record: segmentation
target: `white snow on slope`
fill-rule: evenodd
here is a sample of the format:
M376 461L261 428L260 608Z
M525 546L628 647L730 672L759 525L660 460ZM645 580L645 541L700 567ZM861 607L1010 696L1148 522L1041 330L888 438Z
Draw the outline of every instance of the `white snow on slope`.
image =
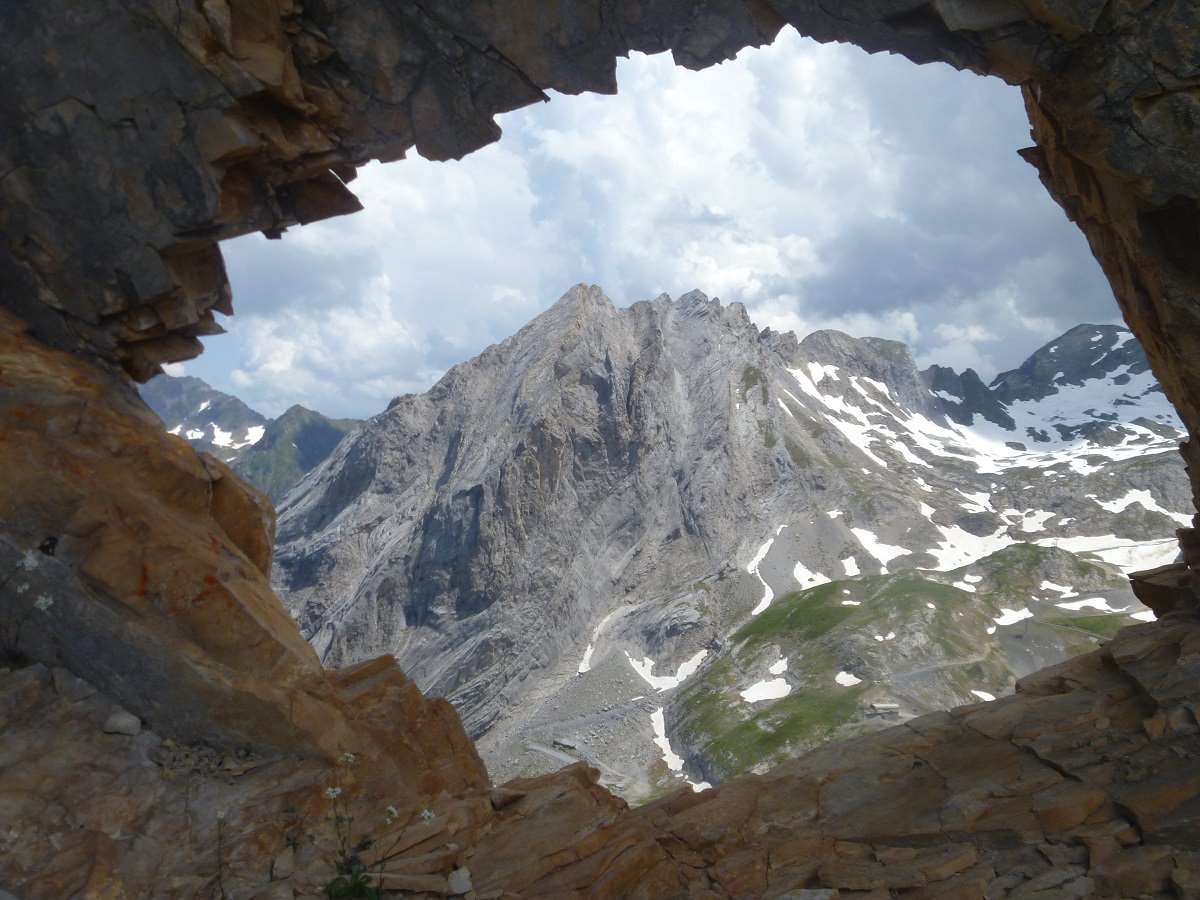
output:
M858 565L854 556L850 556L842 561L845 570L845 574L849 577L853 577L860 574L860 570Z
M208 409L211 405L211 400L207 400L202 402L200 406L197 409L195 414L199 414Z
M1140 542L1109 535L1037 539L1036 543L1042 546L1055 546L1076 553L1093 553L1101 559L1120 568L1125 574L1174 562L1178 554L1178 541L1174 538L1170 538Z
M754 609L750 615L757 615L768 608L774 598L773 590L762 577L758 569L773 545L776 537L772 537L759 547L755 555L747 566L747 572L757 577L764 589L764 594L758 605ZM785 527L781 525L780 530Z
M989 702L996 700L995 696L985 691L972 689L970 692L982 701Z
M862 680L850 673L843 671L839 671L835 677L835 681L838 685L845 686L853 686L862 683Z
M1095 597L1071 602L1059 602L1055 604L1057 607L1073 611L1078 611L1086 608L1095 609L1107 613L1119 613L1127 611L1128 607L1116 608L1112 607L1102 598Z
M947 571L971 564L1016 542L1006 534L1008 529L1001 527L990 535L976 536L957 526L944 526L934 524L943 537L937 547L926 551L937 560L934 571Z
M654 742L661 750L663 759L669 770L679 777L684 777L682 772L684 761L673 750L666 734L664 708L659 708L651 713L651 722L654 735ZM711 788L711 784L707 782L693 782L684 778L692 788L695 793Z
M652 726L655 734L654 743L661 749L664 761L671 772L681 772L684 763L683 759L673 752L665 731L665 721L664 708L660 707L651 714Z
M768 669L769 673L776 676L780 675L788 669L788 658L784 657L771 665Z
M788 372L793 376L801 390L824 406L828 412L826 420L835 427L861 452L882 468L888 468L887 463L868 449L873 436L871 432L880 430L878 426L873 426L862 411L846 402L843 398L822 394L816 386L818 382L813 380L801 369L789 369ZM810 371L814 371L817 364L809 363ZM832 369L836 372L835 367L828 366L824 369ZM888 436L895 437L889 431Z
M1100 500L1093 494L1084 495L1111 513L1119 513L1135 503L1139 503L1147 510L1162 513L1174 519L1182 525L1191 526L1191 516L1181 513L1173 512L1161 506L1149 491L1140 489L1131 489L1123 497L1109 501Z
M220 447L227 447L231 448L233 446L232 435L232 431L224 431L215 423L208 423L214 432L213 444Z
M707 655L708 650L702 650L679 666L675 676L655 676L653 672L656 662L648 657L639 661L632 658L629 653L625 651L626 658L637 673L656 691L661 692L675 688L698 669L701 663Z
M997 626L1008 626L1033 617L1033 613L1027 608L1020 610L1012 610L1001 606L1001 615L993 619Z
M956 492L970 502L960 505L963 509L969 512L982 512L993 511L989 492L979 492L969 493L958 488Z
M910 554L910 550L906 548L882 543L871 531L861 528L851 528L850 530L868 553L880 563L885 574L887 570L887 563L900 556Z
M595 645L601 633L605 628L609 622L620 610L618 609L607 614L598 624L593 631L590 640L578 669L578 674L583 674L590 670L590 665Z
M1079 595L1072 587L1058 585L1047 580L1043 580L1038 588L1044 591L1051 590L1061 594L1063 599Z
M583 674L590 671L591 665L590 665L592 656L594 651L594 644L589 642L577 670L577 674Z
M807 589L818 586L822 584L829 583L831 579L820 573L816 573L809 570L802 562L798 562L794 565L793 572L793 576L800 585L802 589ZM752 614L756 614L769 606L769 600L766 607L760 603L760 608L756 608Z
M263 436L265 432L265 426L250 426L247 430L246 440L236 445L239 448L244 446L256 444Z
M789 695L792 689L791 685L783 678L774 679L761 681L740 692L744 701L753 703L768 700L780 699Z

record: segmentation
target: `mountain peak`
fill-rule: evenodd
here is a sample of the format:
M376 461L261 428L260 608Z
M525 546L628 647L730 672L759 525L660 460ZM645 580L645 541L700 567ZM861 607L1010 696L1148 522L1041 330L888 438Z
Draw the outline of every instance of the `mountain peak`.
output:
M614 310L615 306L602 288L594 284L580 283L570 287L549 309L554 310L561 308L584 311L593 309Z
M1041 400L1055 393L1063 386L1081 386L1087 381L1109 377L1118 385L1149 371L1144 352L1130 331L1123 326L1082 324L1073 328L1037 350L1018 368L998 374L990 386L1002 402Z

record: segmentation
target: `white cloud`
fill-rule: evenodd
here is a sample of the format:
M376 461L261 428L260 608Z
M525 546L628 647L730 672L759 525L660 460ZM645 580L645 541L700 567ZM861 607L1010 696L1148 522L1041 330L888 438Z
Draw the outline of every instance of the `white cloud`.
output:
M564 97L501 117L504 139L454 164L418 159L364 168L352 187L365 203L362 213L289 231L281 242L242 238L226 248L238 313L188 370L272 415L296 401L330 414L367 415L380 410L394 392L424 389L447 368L514 332L576 282L598 282L619 304L698 288L727 302L744 302L756 323L803 334L822 326L910 341L919 360L987 369L1017 365L1025 354L1074 323L1114 318L1112 299L1082 241L1014 151L1028 140L1018 93L1006 85L951 70L804 40L789 30L773 46L700 73L675 68L667 55L618 61L619 95Z

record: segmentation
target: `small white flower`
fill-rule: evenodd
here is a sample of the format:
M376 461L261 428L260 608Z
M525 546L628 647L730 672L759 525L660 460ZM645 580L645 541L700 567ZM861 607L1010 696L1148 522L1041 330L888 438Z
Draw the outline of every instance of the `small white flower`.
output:
M216 815L216 820L224 822L227 814L225 810L219 810Z
M393 823L398 817L398 812L395 806L390 805L385 808L385 823L389 825Z
M27 571L31 571L37 567L39 563L38 554L34 551L30 550L25 552L24 556L20 562L21 567Z
M338 758L338 764L346 766L352 765L357 761L357 757L352 752L343 752Z
M431 823L436 817L435 813L428 809L423 809L420 814L421 819L427 824Z
M48 594L40 594L34 602L34 607L43 612L53 605L53 600Z
M342 794L342 789L339 787L330 787L325 790L325 796L331 799L335 799Z
M22 583L17 585L14 589L18 595L26 593L29 589L30 585L27 583Z

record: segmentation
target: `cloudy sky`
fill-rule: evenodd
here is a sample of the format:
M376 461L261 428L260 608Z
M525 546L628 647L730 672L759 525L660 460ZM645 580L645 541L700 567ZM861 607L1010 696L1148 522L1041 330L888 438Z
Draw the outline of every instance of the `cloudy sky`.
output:
M430 163L419 158L363 169L352 186L367 208L359 214L290 230L280 242L251 236L224 245L237 314L225 322L230 334L207 339L204 356L181 367L271 416L299 402L329 415L366 416L382 410L393 395L427 389L446 369L514 332L579 281L599 284L618 305L698 288L725 302L744 302L756 324L804 334L825 327L907 341L920 362L975 368L987 380L1076 323L1117 321L1116 302L1082 239L1015 151L1031 143L1018 91L990 79L804 40L789 29L771 48L744 51L737 60L697 74L673 67L668 54L620 62L618 96L554 97L553 102L502 116L503 140L458 162Z

